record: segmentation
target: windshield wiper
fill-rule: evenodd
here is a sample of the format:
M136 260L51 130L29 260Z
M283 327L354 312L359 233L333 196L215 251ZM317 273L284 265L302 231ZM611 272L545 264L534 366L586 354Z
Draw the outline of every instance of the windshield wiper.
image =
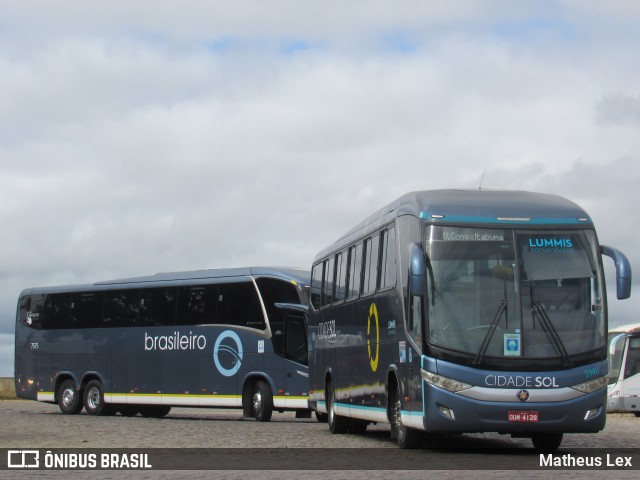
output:
M531 306L532 310L534 325L536 316L540 319L540 323L556 352L562 359L563 366L567 367L571 367L571 360L564 344L546 311L543 305L538 301L533 301Z
M483 340L481 347L473 361L473 365L477 365L481 363L485 355L498 324L503 314L507 317L508 302L506 298L506 291L505 293L505 298L501 302L495 315L488 331Z

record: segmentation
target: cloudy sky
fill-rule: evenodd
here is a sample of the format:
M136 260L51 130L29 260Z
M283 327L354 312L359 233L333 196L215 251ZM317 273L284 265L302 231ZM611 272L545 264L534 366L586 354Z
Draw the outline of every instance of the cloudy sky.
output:
M0 0L0 315L0 376L13 376L13 325L18 294L25 287L85 282L167 271L266 264L309 267L315 253L373 210L410 190L456 187L482 188L525 189L565 195L583 206L594 218L601 242L623 250L640 273L640 213L640 5L636 0L478 1L290 1L112 0L108 2ZM616 302L611 281L614 271L608 259L611 325L635 322L640 289L634 286L631 300Z

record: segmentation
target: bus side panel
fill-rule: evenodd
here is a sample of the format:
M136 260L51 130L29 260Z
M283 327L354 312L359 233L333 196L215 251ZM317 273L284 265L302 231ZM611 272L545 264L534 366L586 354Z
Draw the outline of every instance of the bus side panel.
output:
M183 405L198 405L198 394L200 389L198 387L198 363L197 358L198 354L192 351L185 352L179 351L165 353L162 357L162 403L165 405L174 405L177 403Z
M159 404L162 385L162 355L149 353L143 354L138 354L130 353L127 359L127 378L126 403L131 404Z
M15 369L16 373L15 378L15 383L16 393L19 398L34 400L37 400L38 382L39 384L38 371L38 358L33 355L16 355L16 362Z

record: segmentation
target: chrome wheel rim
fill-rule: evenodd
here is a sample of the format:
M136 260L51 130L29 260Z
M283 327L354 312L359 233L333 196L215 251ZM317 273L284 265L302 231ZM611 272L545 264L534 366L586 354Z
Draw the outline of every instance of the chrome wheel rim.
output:
M62 395L62 402L64 406L68 408L73 406L75 402L76 395L74 389L70 387L63 390Z
M93 387L88 391L87 398L87 405L90 409L94 410L98 408L100 405L100 393L98 389L94 387Z
M256 415L258 415L261 413L262 405L262 396L261 391L257 390L254 392L253 399L253 408Z

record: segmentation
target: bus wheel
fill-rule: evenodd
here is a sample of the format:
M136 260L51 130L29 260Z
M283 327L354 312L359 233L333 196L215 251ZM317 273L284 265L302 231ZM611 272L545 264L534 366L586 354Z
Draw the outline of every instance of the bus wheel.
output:
M63 414L77 414L82 410L83 406L79 392L75 387L75 382L71 379L66 379L61 384L58 390L57 395L58 404L60 409Z
M140 406L139 411L143 417L152 418L162 418L166 416L171 410L171 406L155 405L149 405L145 406Z
M634 415L637 417L640 417L640 412L636 411L635 413L634 411Z
M418 448L421 443L421 434L419 431L403 425L401 417L401 404L400 397L397 387L393 392L390 398L391 404L390 416L391 428L391 438L396 440L399 447L403 449L409 449Z
M341 434L347 432L348 422L346 418L338 415L335 412L335 392L330 380L327 385L328 402L327 409L328 422L330 431L333 434Z
M559 448L561 444L563 437L563 433L537 433L533 434L531 438L534 448L538 450L555 450Z
M105 403L104 392L102 384L96 380L91 380L85 388L84 395L84 406L87 413L91 415L111 415L115 412L112 406Z
M254 385L253 393L251 398L252 400L252 409L253 417L258 421L263 422L267 422L271 419L273 410L273 401L270 387L264 380L257 380Z

